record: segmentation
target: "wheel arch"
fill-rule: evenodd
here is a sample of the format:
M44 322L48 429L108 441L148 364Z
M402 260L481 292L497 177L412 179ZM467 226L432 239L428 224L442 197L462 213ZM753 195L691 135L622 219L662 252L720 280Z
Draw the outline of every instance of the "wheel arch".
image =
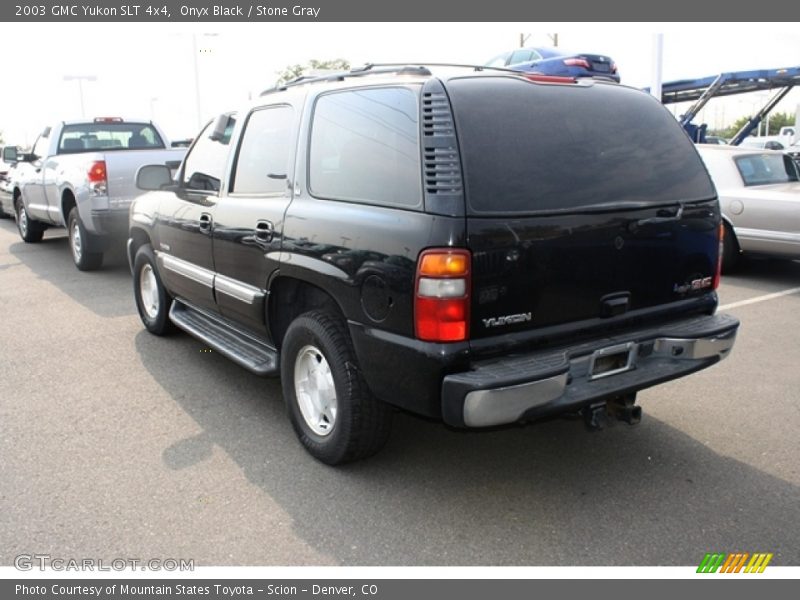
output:
M266 314L267 328L273 343L280 349L287 330L292 321L304 313L316 309L332 311L346 321L344 310L333 294L318 285L296 277L277 274L270 282L267 299Z
M132 271L133 269L134 259L139 248L146 244L152 244L152 240L148 232L142 228L137 226L130 227L126 253Z
M72 189L67 187L61 192L61 203L60 201L62 221L65 227L68 225L68 218L70 213L73 208L77 207L77 202L75 194Z
M725 233L726 236L731 235L737 250L740 252L742 251L735 230L735 228L732 222L728 217L723 214L721 218L726 230Z

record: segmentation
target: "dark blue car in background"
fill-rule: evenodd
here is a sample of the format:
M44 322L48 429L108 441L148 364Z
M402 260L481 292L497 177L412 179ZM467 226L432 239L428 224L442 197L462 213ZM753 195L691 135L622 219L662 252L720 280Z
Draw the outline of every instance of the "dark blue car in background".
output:
M595 54L566 52L557 48L547 47L529 47L512 50L499 55L487 62L485 66L510 68L521 71L554 76L564 76L576 78L589 77L619 82L620 78L615 62L608 56Z

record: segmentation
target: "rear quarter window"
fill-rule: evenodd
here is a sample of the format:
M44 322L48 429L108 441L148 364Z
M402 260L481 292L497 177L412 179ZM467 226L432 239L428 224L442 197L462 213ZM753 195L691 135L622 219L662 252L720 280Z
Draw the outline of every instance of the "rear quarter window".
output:
M663 106L645 93L612 84L576 85L535 84L520 78L497 77L455 79L448 84L460 146L469 209L472 214L522 214L591 208L661 204L709 199L715 195L710 179L693 145L680 126Z
M322 198L416 209L422 205L422 176L420 163L418 90L401 87L353 89L323 94L315 101L309 151L309 188L312 195Z

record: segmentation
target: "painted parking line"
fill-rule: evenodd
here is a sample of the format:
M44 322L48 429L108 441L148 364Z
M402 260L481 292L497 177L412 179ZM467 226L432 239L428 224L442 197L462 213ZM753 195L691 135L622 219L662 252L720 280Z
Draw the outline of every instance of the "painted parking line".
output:
M748 299L723 305L718 307L719 310L727 310L743 306L770 300L798 293L800 293L800 286L782 291L763 295Z

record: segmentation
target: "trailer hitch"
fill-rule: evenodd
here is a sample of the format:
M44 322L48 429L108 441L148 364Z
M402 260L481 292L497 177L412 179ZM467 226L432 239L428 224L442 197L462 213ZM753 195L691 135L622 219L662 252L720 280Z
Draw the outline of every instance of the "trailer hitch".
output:
M607 404L609 414L616 418L617 420L625 422L631 425L637 424L641 421L642 415L642 411L641 406L635 405L636 397L636 393L612 398Z
M640 406L635 405L636 398L636 394L634 393L612 398L605 402L600 402L588 405L581 409L580 413L588 430L593 431L598 431L604 429L609 423L609 417L613 417L616 421L622 421L631 425L637 424L641 421L642 415L642 410Z

